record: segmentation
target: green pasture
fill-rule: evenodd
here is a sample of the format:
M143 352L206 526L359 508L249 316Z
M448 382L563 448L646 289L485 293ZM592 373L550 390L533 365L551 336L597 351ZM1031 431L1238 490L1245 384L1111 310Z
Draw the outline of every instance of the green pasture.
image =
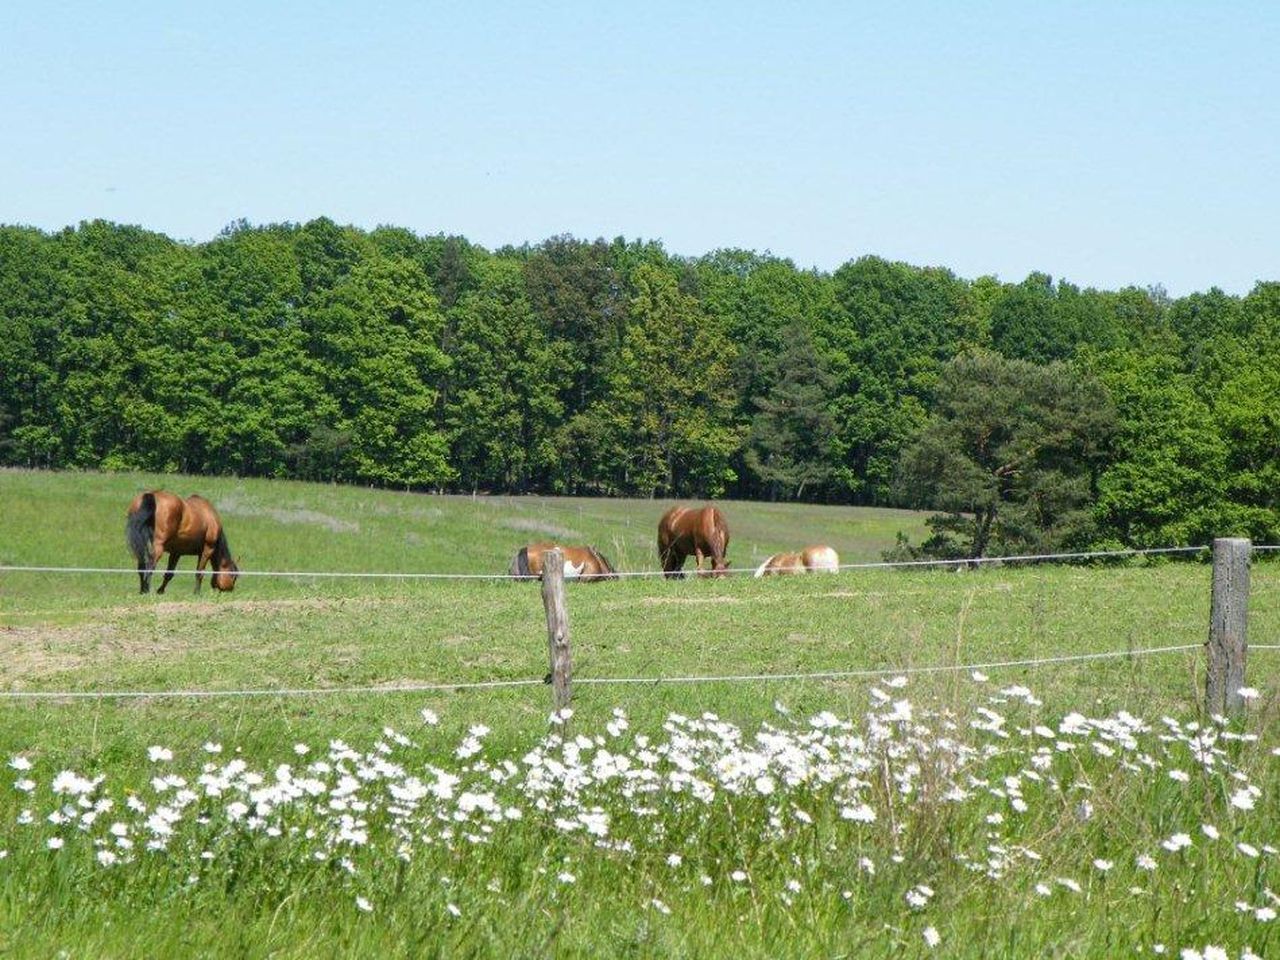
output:
M575 675L579 678L640 678L887 669L1023 659L1201 643L1208 618L1208 567L1197 562L1132 565L1011 567L976 570L857 570L824 577L666 581L648 578L568 587ZM3 687L12 690L166 690L376 686L542 678L548 661L539 587L511 582L243 577L233 594L194 593L190 575L177 576L163 596L137 594L136 576L119 575L0 573L0 647L4 655ZM234 552L245 570L503 572L519 543L546 537L597 543L622 570L653 569L655 521L668 504L659 501L444 497L274 481L0 470L0 561L15 565L131 567L122 536L124 509L136 491L157 485L208 495L222 512ZM157 722L192 742L234 733L242 745L277 743L284 732L352 736L430 704L462 727L480 716L497 731L541 725L551 699L541 687L493 690L272 699L8 702L0 747L16 748L34 730L93 731L78 749L149 736ZM728 502L734 565L751 566L770 553L811 542L831 543L847 561L875 560L900 529L918 535L922 515L902 511ZM990 671L993 683L1035 682L1042 695L1072 705L1194 709L1201 672L1198 652L1154 657ZM857 680L578 687L574 704L587 715L621 704L644 715L711 710L742 720L767 714L775 699L794 700L798 710L838 703L857 711L869 681ZM1254 576L1253 642L1280 642L1280 578L1262 564ZM942 674L917 681L945 696L963 695L966 674ZM1271 657L1257 654L1249 678L1262 683L1271 673Z
M801 716L824 710L855 717L868 709L869 678L674 684L661 678L917 668L1202 644L1208 623L1209 567L1201 562L1132 562L1079 566L1005 566L972 571L864 570L801 578L643 579L568 586L575 678L574 725L597 730L621 706L636 730L658 730L668 713L713 713L746 727L775 716L775 701ZM507 582L243 577L233 594L193 593L191 576L176 577L165 596L139 596L133 575L0 573L0 691L193 690L366 687L540 679L547 670L546 629L537 585ZM285 482L208 478L0 471L0 564L130 567L123 543L124 509L137 490L157 486L207 495L221 511L234 552L244 570L502 572L520 543L548 538L595 543L622 570L652 569L660 501L435 496ZM21 752L52 768L110 769L116 778L147 779L146 747L158 743L189 755L207 740L236 746L250 760L277 761L296 741L322 746L337 737L365 749L385 726L413 729L424 706L440 714L439 742L449 744L476 722L491 727L494 748L517 748L546 732L551 692L541 684L531 687L216 699L0 700L0 759ZM179 906L199 934L192 942L154 931L169 909L151 887L117 910L108 902L80 903L65 877L28 882L0 863L0 952L52 956L63 942L82 947L66 956L117 955L181 953L194 942L218 956L509 954L523 942L495 926L469 940L423 928L407 911L373 937L330 917L321 943L304 933L328 901L279 903L279 924L249 901ZM964 711L1001 685L1023 684L1035 690L1046 714L1128 712L1195 718L1203 686L1202 653L986 669L986 683L960 671L912 676L911 699ZM538 934L525 955L643 955L752 953L735 916L688 912L684 934L639 937L636 919L602 893L616 878L586 872L569 912L532 892L516 913ZM900 530L918 538L924 515L902 511L727 502L733 566L753 566L770 553L818 541L833 545L845 561L876 560ZM874 923L844 930L838 917L811 916L818 932L791 942L781 931L754 955L819 952L855 956L863 952L854 936L874 937ZM1253 645L1280 644L1280 565L1261 561L1254 566L1250 630ZM1264 693L1256 716L1270 716L1280 654L1259 651L1250 659L1248 681ZM11 822L20 801L0 798L0 824ZM604 677L652 681L614 686L582 683ZM1070 955L1107 955L1092 940Z

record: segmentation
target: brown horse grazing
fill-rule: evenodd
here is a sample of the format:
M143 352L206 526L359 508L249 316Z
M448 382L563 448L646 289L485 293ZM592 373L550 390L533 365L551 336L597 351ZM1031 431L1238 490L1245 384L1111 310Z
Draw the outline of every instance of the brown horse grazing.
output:
M168 566L157 592L163 593L181 556L194 555L198 557L195 591L200 592L206 564L213 563L212 586L219 591L232 591L239 570L232 558L220 519L210 502L197 495L183 499L168 491L156 490L139 494L128 508L125 532L127 545L137 559L141 593L149 592L152 574L162 554L169 552Z
M730 536L728 526L723 514L714 506L709 505L701 508L674 507L664 514L658 525L658 552L665 575L669 578L683 577L682 569L687 558L691 555L695 557L696 568L699 574L722 575L729 568L726 557ZM711 559L711 570L704 571L701 566L705 556Z
M589 545L577 546L565 546L550 542L539 542L522 547L513 559L509 569L509 576L524 579L541 579L543 567L543 554L554 548L560 549L564 556L564 579L580 579L587 582L618 579L617 573L611 565L595 547Z
M839 572L839 557L834 549L821 545L807 547L799 553L780 553L767 558L757 569L754 576L760 578L769 575L798 574L808 572Z

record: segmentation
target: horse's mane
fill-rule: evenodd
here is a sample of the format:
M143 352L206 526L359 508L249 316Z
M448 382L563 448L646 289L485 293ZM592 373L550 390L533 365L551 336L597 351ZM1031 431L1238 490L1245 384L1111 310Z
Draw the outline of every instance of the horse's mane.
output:
M603 573L610 574L617 572L598 550L594 545L588 545L587 549L591 555L597 562L600 566Z
M213 552L212 561L215 571L221 567L223 559L230 561L231 557L229 546L224 529L220 527Z

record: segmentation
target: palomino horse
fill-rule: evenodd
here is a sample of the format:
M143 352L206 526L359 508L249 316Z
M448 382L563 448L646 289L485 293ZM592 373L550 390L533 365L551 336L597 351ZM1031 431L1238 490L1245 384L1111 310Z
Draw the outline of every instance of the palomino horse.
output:
M658 552L666 578L683 577L682 569L687 558L691 555L695 557L696 568L699 574L723 575L728 568L726 557L730 536L727 523L722 513L714 506L709 505L701 508L674 507L664 514L658 525ZM711 569L703 572L702 565L704 557L710 557Z
M760 578L769 575L798 574L808 572L822 572L837 573L839 566L839 558L836 551L828 546L817 545L806 547L803 551L796 553L781 553L768 557L757 569L754 576Z
M550 542L539 542L522 547L515 556L509 568L509 575L517 578L540 579L543 568L543 554L554 548L560 549L564 556L564 579L580 579L588 582L619 579L611 565L595 547L589 545L577 546L565 546Z
M168 491L156 490L138 494L128 509L125 533L128 546L137 559L141 594L149 591L152 574L162 554L169 552L168 566L157 592L163 593L181 556L194 555L198 557L195 590L200 591L206 564L213 563L212 586L219 591L232 591L239 570L232 558L220 519L210 502L197 495L183 499Z

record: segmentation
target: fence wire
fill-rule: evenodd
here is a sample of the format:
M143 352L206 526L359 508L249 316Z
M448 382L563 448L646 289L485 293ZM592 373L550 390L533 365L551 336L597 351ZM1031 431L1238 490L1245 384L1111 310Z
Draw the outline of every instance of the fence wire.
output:
M1157 655L1203 649L1204 644L1185 644L1170 646L1056 656L1043 658L942 665L775 674L741 674L643 677L579 677L572 680L574 685L648 685L850 679L977 671ZM347 694L396 694L539 686L545 686L548 680L514 679L470 682L430 682L401 684L393 686L349 686L345 687L205 690L99 691L0 691L0 700L228 698L247 697L281 697ZM1271 650L1280 646L1261 646L1250 649Z
M841 564L836 568L841 571L880 569L941 567L947 568L1073 560L1114 559L1128 557L1199 553L1211 549L1204 545L1069 552L938 560L876 561ZM407 572L238 570L237 577L346 579L537 581L538 577L514 575L506 573L451 573ZM137 575L140 571L135 567L103 567L35 565L0 565L0 573L17 573ZM668 576L667 571L657 570L618 571L613 575L619 578L656 578ZM152 570L153 576L172 574L176 576L213 575L214 570L176 569L169 571L157 567ZM721 573L736 575L756 574L758 567L729 568ZM1252 547L1254 551L1280 550L1280 545L1260 545Z

